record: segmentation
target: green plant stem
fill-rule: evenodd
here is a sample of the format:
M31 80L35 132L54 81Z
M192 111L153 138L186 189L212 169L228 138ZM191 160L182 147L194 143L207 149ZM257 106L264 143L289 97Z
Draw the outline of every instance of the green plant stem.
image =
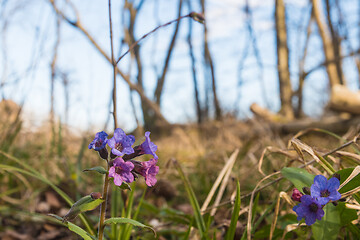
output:
M103 195L104 202L101 204L100 213L99 227L98 234L98 239L101 240L103 239L103 234L105 225L104 224L105 220L105 216L107 203L107 199L109 183L109 164L107 164L107 172L105 176L103 191Z

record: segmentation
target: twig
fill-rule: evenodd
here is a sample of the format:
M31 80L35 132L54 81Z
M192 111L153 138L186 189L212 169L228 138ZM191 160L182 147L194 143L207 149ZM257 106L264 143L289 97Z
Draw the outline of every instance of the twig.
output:
M159 29L167 26L175 22L177 22L184 18L191 17L191 13L180 17L176 19L159 26L155 28L151 31L142 36L141 38L134 42L124 54L120 56L118 60L117 59L116 64L118 64L120 60L130 52L138 43L144 39L149 35L155 32Z

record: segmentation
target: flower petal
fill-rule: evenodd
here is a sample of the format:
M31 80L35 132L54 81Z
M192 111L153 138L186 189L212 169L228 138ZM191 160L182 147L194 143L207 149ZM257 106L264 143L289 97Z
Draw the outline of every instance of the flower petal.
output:
M324 205L328 203L329 201L329 197L321 197L316 199L318 200L318 201L320 205Z
M331 192L338 189L340 185L340 181L336 178L334 177L328 180L328 190Z
M118 186L122 186L121 185L123 181L122 175L121 177L119 174L115 174L114 179L114 184Z
M333 201L336 201L340 199L341 198L341 194L337 191L336 190L330 194L329 199Z
M305 221L306 225L310 226L310 225L314 224L316 220L316 216L318 216L314 213L312 213L310 214L305 217Z
M314 185L320 189L321 191L327 188L327 181L326 177L325 177L322 175L317 175L316 177L315 175L314 181Z
M109 177L114 177L115 175L115 168L113 165L111 168L110 166L109 173Z
M116 128L118 129L115 129L114 133L114 137L113 138L117 139L115 140L120 140L124 138L124 136L126 136L125 132L120 128Z
M130 183L134 181L134 177L132 173L130 172L123 172L121 175L124 181L127 181L125 182Z

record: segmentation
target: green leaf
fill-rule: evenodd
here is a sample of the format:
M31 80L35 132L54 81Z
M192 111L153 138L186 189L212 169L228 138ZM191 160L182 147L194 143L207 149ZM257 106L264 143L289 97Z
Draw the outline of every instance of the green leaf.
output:
M304 169L290 167L288 168L283 168L281 171L282 175L288 180L292 182L293 184L298 190L302 192L302 188L305 187L309 187L313 184L313 180L315 176L309 173Z
M95 167L88 169L84 169L83 172L91 171L95 171L101 174L106 174L107 172L103 167L99 166L96 167Z
M88 240L95 240L98 239L87 232L83 229L76 225L70 222L63 223L64 221L64 219L57 215L53 214L47 214L50 216L55 218L59 221L60 221L68 227L68 229L72 231L82 237L83 239Z
M123 183L119 186L118 187L123 190L128 190L132 191L131 187L128 183L124 182L121 182Z
M89 195L87 195L79 200L75 203L74 203L69 211L64 217L64 221L69 221L75 219L80 213L92 210L94 209L104 201L103 199L94 199Z
M331 204L327 204L324 208L325 215L324 216L320 221L318 220L311 226L312 228L313 236L315 240L332 240L332 239L336 240L339 233L339 231L341 227L341 221L340 217L341 213L338 208Z
M238 180L237 182L237 188L235 202L230 224L229 228L225 237L225 240L230 240L234 239L236 227L238 221L240 209L241 202L240 191L240 184Z
M93 236L92 236L84 230L78 226L70 222L68 222L68 226L69 230L70 230L82 237L85 240L95 240L98 238L96 238Z
M55 214L46 214L49 216L53 217L62 222L63 222L63 218Z
M316 222L312 227L313 234L316 240L326 240L337 239L338 234L341 227L348 225L350 227L352 221L357 219L357 214L356 210L346 208L345 203L340 202L337 206L331 204L327 204L324 208L325 214L322 220Z
M270 234L271 226L271 224L269 224L262 227L262 228L255 232L254 237L252 238L257 239L268 239ZM273 233L273 239L277 239L283 234L284 230L276 228L275 229ZM242 235L244 236L246 232L245 230L245 233Z
M354 209L352 209L346 208L345 203L340 202L339 201L338 206L336 206L338 212L339 210L340 216L341 226L345 226L353 221L357 219L357 211Z
M106 220L105 220L104 224L106 225L111 224L130 224L134 226L148 229L152 231L155 236L156 236L156 234L155 230L151 227L143 224L137 221L132 219L126 218L116 217L118 218L110 218Z
M360 174L359 174L356 176L345 185L339 190L340 193L344 193L356 188L360 186ZM335 173L341 174L340 175L340 184L342 184L350 175L354 169L355 168L348 168L341 170Z

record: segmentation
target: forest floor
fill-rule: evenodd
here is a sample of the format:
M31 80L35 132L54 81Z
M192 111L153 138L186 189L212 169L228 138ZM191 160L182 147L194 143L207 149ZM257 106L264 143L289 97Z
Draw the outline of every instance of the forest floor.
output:
M348 126L348 131L337 133L343 137L343 141L330 135L329 132L312 129L302 132L297 137L295 133L285 133L266 122L255 120L239 121L230 117L220 122L211 122L200 125L192 124L174 126L151 133L151 140L158 146L159 166L158 183L152 188L148 188L145 197L145 207L141 217L143 222L153 225L160 232L166 227L180 231L187 231L180 226L172 226L166 219L158 217L150 209L169 209L191 215L193 211L188 199L181 179L173 164L174 158L179 162L190 181L199 203L203 203L217 177L232 153L238 149L239 153L233 168L222 200L225 204L217 209L214 220L218 228L224 227L231 217L230 204L226 205L236 188L236 179L241 183L241 195L248 195L263 176L277 171L291 163L297 154L288 142L295 136L319 152L324 153L342 144L344 140L353 138L358 132L358 125ZM88 144L92 141L94 133L85 134L81 137L72 135L65 127L56 129L56 136L52 135L49 127L42 127L35 131L23 128L19 129L11 142L3 145L2 151L19 159L39 171L41 175L58 186L74 200L92 192L101 192L102 176L95 173L86 173L81 170L104 164L95 152L87 149ZM53 213L63 217L70 208L56 192L43 182L19 172L0 170L0 238L4 240L17 239L78 239L68 229L57 224L46 214ZM146 188L144 181L139 179L135 190L135 199L139 199ZM274 187L270 186L262 190L263 196L274 196ZM15 163L2 155L0 159L2 164L17 166ZM90 219L96 223L98 216L98 209L88 213ZM245 230L245 216L237 230L239 234ZM264 156L260 169L259 162L264 152ZM267 202L267 198L261 198L262 202ZM163 234L159 239L166 239ZM244 199L245 206L248 199ZM122 196L125 201L127 196Z

